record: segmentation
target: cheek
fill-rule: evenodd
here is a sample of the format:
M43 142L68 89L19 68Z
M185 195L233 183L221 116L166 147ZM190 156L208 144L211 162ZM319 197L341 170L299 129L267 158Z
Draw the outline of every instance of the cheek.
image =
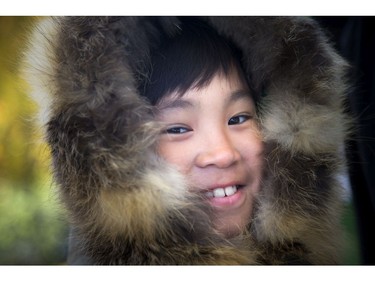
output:
M190 165L191 167L191 159L190 161L192 150L185 146L184 147L166 142L160 142L158 145L157 149L158 155L170 164L171 164L180 172L186 174L189 169Z
M260 177L262 173L264 162L264 144L260 137L255 136L250 139L251 140L244 141L239 144L241 154L246 165L251 171L254 175L254 173Z

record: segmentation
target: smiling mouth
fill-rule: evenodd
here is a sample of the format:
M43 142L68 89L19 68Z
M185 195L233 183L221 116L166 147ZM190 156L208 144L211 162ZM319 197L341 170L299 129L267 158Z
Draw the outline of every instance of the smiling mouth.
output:
M205 192L205 196L208 198L222 198L231 196L237 193L238 190L244 186L238 185L232 185L234 186L229 186L222 188L218 188Z

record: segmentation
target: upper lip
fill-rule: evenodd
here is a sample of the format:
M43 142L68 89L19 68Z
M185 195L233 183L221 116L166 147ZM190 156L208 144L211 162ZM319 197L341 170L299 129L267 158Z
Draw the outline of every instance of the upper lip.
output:
M231 186L241 186L242 184L238 182L232 182L224 184L219 184L211 185L207 188L202 191L211 191L218 188L223 188Z

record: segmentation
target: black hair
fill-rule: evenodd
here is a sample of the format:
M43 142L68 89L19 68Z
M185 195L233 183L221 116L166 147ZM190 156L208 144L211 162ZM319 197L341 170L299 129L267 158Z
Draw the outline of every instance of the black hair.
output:
M179 26L180 32L173 36L166 37L157 49L152 52L151 57L151 66L150 77L145 81L144 90L140 92L154 105L158 103L164 96L174 92L182 95L191 88L201 88L209 84L216 73L221 73L227 76L231 70L241 68L239 59L241 55L239 50L228 40L219 35L213 28L199 19L192 17L181 17L181 24Z

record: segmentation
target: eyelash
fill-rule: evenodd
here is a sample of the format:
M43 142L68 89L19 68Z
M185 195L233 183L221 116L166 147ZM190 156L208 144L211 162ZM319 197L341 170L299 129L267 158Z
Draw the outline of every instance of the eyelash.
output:
M252 118L251 116L246 114L241 114L243 115L238 115L230 118L228 122L228 125L239 125L243 123ZM176 127L167 128L165 131L166 134L183 134L192 131L192 129L186 127L180 126L174 126Z
M192 130L190 129L185 127L181 127L175 126L177 127L172 127L165 130L165 133L168 134L183 134L188 132Z
M252 118L250 115L244 114L240 114L242 115L238 115L230 118L228 122L228 125L238 125L243 123ZM242 120L239 120L237 119L241 119L242 117ZM237 120L239 121L233 121L236 120Z

